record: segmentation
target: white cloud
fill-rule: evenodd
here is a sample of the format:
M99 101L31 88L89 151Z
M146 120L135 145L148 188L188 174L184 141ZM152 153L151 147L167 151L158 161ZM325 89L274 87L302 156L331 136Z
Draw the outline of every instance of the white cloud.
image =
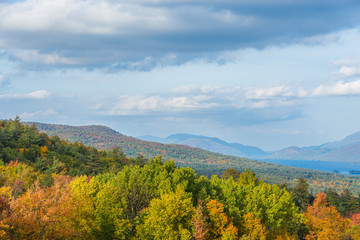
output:
M200 87L192 85L187 85L189 86L182 86L171 90L171 93L176 94L207 94L219 91L221 91L223 88L211 86L202 86Z
M108 107L109 103L97 105L96 109L108 109L104 111L110 115L137 115L146 114L150 112L173 112L193 110L200 109L204 109L214 107L219 104L208 100L211 100L209 96L200 95L198 96L133 96L121 96L118 101Z
M31 99L37 99L39 100L47 98L51 95L50 92L43 90L37 90L39 91L35 91L27 94L24 96Z
M204 87L188 86L173 89L170 93L144 96L121 96L118 101L99 104L92 108L98 110L110 115L140 115L147 114L151 112L174 112L204 110L224 108L238 109L256 109L270 107L274 107L290 106L296 103L292 99L288 99L290 95L292 98L298 97L302 94L290 92L290 88L281 87L278 89L287 89L287 91L282 91L270 89L264 90L265 89L253 90L257 93L256 97L252 97L248 90L240 87L225 88L205 86Z
M42 100L48 98L51 94L51 93L45 90L39 90L33 92L21 94L6 94L0 95L0 99L27 99Z
M352 82L346 82L340 81L332 85L321 85L313 89L306 89L281 85L268 88L259 88L233 87L225 88L206 86L201 87L191 86L185 86L174 89L168 93L164 93L149 95L121 96L118 100L99 103L95 104L92 109L108 115L144 115L152 113L168 113L200 111L209 111L222 109L245 110L267 109L274 108L289 108L299 106L304 103L303 100L314 97L325 97L355 95L360 95L360 80Z
M98 1L66 0L48 1L50 0L26 0L28 1L14 3L9 5L4 5L0 11L1 18L0 25L3 30L16 31L26 31L30 32L35 31L41 32L45 31L56 32L58 31L79 34L98 34L102 35L115 34L128 34L134 31L134 28L149 29L168 29L171 21L165 11L159 8L125 2L107 1L102 0Z
M350 67L346 66L342 66L339 71L339 73L340 73L346 76L352 76L358 74L360 74L360 67L356 67L352 66Z
M38 63L51 65L58 64L62 64L69 65L76 64L76 61L62 57L55 53L49 54L42 54L40 53L36 50L18 50L13 52L13 57L24 62L33 63Z
M20 119L25 120L35 119L41 117L45 117L58 114L57 113L57 112L52 109L49 109L44 111L28 112L24 112L19 115Z
M246 97L249 99L259 99L259 100L263 99L276 98L281 97L285 98L306 97L308 93L307 92L306 90L302 89L296 89L286 86L278 86L274 87L261 89L248 89L246 93Z
M322 85L314 89L312 93L312 96L319 97L319 96L323 97L330 96L337 96L356 95L360 95L360 79L356 81L349 82L339 81L332 85Z
M346 58L338 60L333 63L338 66L339 66L339 73L344 76L347 77L349 77L360 74L360 59L359 57L355 57L353 58Z

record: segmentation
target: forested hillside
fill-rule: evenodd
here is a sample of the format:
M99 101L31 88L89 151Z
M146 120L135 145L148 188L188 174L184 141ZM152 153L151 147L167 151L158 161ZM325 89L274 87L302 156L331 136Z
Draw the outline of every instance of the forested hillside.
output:
M78 127L61 125L38 123L34 123L39 130L51 135L55 135L61 138L72 142L79 141L86 145L102 149L110 149L114 147L118 147L123 150L126 155L135 158L140 154L146 158L151 158L155 156L162 155L164 159L172 159L178 166L185 167L189 166L195 170L198 174L203 175L210 176L215 174L220 175L228 168L234 168L241 172L246 169L250 169L267 182L280 184L286 183L293 187L296 183L297 179L301 177L307 179L310 185L310 191L315 194L320 190L324 191L328 188L333 188L339 191L348 188L355 193L360 192L360 176L350 176L339 174L299 168L290 167L232 156L215 153L208 151L183 145L171 144L163 144L145 141L123 135L109 128L101 126L84 126Z
M141 156L134 158L129 158L118 147L108 151L98 150L95 148L86 146L79 142L70 143L56 136L50 137L44 133L40 133L35 126L21 124L19 119L5 121L0 121L0 160L6 164L15 161L20 161L32 165L36 170L44 172L58 173L62 172L72 176L84 174L94 175L104 171L110 171L119 169L128 164L142 163L146 160Z
M221 178L215 175L210 178L196 174L194 169L177 167L173 161L169 160L164 161L160 156L147 160L141 157L135 159L126 157L119 148L106 151L89 147L77 142L71 143L38 132L35 127L21 124L18 119L0 122L0 239L185 239L192 240L233 239L258 239L262 240L289 239L338 239L348 240L360 238L360 200L346 188L339 192L329 189L324 193L311 194L306 180L301 178L296 180L295 186L272 185L258 178L255 173L247 170L241 173L231 167L221 174Z

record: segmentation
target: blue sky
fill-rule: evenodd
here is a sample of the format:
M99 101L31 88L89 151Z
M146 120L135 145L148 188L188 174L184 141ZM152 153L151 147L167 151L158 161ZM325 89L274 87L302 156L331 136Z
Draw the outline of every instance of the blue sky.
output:
M77 125L99 124L108 126L124 134L133 136L152 135L164 137L174 133L188 133L218 137L227 141L259 146L266 150L273 150L292 145L307 146L337 140L360 130L360 2L355 0L322 0L316 1L298 0L207 0L130 0L117 1L111 0L34 0L20 1L2 0L0 4L0 119L13 118L18 115L22 120Z

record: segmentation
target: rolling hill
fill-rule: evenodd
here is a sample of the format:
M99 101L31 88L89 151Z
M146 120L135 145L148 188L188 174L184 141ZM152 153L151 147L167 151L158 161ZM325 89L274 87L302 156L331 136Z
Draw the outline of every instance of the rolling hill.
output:
M176 164L181 167L192 167L198 174L210 176L214 174L220 175L228 168L233 168L242 171L248 168L266 181L272 183L286 183L293 185L299 177L308 179L311 189L314 193L329 187L340 189L347 187L356 192L360 192L360 177L356 176L348 176L339 174L299 168L290 167L233 156L216 153L184 145L174 144L165 144L141 140L136 138L123 135L107 127L101 126L82 126L78 127L72 126L38 123L27 123L34 124L41 131L51 136L56 135L71 142L80 141L86 145L95 147L99 149L107 149L115 147L121 148L125 154L131 157L135 157L140 154L147 158L151 158L160 155L164 158L168 158L173 159Z

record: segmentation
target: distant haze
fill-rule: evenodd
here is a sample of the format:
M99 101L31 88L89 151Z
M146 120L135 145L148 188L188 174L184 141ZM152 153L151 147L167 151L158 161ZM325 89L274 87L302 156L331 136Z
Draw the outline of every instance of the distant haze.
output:
M193 147L197 147L214 152L230 155L253 158L262 160L266 159L287 160L302 160L336 162L343 162L360 163L360 132L357 132L339 141L325 143L318 146L311 146L300 148L295 146L291 146L272 152L266 152L255 146L242 145L248 143L229 143L216 138L186 134L181 134L171 135L165 138L161 138L147 135L138 137L143 140L152 141L163 143L171 143L187 145ZM276 163L284 164L285 163L277 162Z

